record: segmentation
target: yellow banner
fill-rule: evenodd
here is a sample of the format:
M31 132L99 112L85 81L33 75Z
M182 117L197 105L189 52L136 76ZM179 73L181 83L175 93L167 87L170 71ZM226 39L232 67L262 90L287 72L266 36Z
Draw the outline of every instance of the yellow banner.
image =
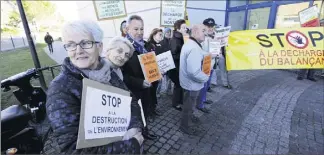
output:
M284 29L270 29L258 30L238 31L230 33L228 46L226 49L226 54L227 70L241 70L264 69L292 69L315 68L324 68L324 27L310 27L308 28Z

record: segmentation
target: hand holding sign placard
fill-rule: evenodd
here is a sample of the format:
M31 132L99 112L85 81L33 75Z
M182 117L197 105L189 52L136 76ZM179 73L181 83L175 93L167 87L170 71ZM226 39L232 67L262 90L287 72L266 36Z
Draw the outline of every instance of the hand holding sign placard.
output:
M138 56L145 79L146 80L152 83L153 82L160 80L162 77L162 76L159 69L156 59L155 53L153 52L149 52L144 54L138 55Z

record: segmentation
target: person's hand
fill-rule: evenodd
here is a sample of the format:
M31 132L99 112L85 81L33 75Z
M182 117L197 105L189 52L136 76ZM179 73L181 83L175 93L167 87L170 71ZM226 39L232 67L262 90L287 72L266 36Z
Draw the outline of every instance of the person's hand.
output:
M138 128L132 128L128 130L123 137L122 141L123 140L128 140L135 136L139 131L140 133L140 129Z
M151 87L151 83L149 81L145 80L143 82L143 87L146 88L147 88Z

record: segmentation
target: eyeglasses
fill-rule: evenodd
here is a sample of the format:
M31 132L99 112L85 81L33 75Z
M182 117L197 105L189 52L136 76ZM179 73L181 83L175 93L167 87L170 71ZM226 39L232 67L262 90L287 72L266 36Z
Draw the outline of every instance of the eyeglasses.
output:
M77 44L78 43L71 43L65 44L63 45L66 51L73 51L77 49L77 45L78 45L83 49L88 49L92 48L94 44L99 43L101 42L89 41L81 41L81 42Z

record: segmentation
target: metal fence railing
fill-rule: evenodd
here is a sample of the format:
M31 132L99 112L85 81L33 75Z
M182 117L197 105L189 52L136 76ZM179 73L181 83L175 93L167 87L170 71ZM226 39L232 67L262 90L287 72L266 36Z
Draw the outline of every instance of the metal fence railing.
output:
M3 51L12 50L17 48L28 47L28 41L26 37L8 36L10 37L1 37L1 51ZM36 37L34 34L32 37L35 43Z

